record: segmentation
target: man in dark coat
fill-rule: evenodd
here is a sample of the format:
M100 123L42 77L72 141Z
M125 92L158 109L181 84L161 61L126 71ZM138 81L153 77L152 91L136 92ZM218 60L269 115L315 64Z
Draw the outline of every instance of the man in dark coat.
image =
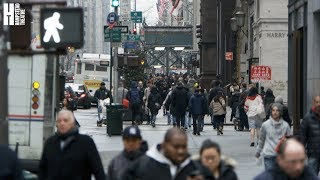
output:
M137 161L138 161L141 156L145 154L145 153L148 149L148 146L146 142L142 140L141 132L138 126L129 126L124 129L123 134L123 138L124 150L111 161L108 168L108 179L113 180L120 180L124 179L124 175L128 168Z
M138 89L138 85L136 81L132 81L131 83L131 87L126 96L130 103L130 109L132 112L132 125L139 124L143 123L142 122L143 117L142 116L142 112L143 96L143 92Z
M190 158L187 151L187 137L186 133L182 130L177 128L172 128L167 131L165 135L164 141L151 149L147 152L145 156L141 157L137 163L132 166L127 172L126 179L131 180L166 180L170 179L175 180L186 180L191 173L198 168L195 164Z
M320 163L320 96L315 96L313 100L313 105L310 111L304 118L301 124L299 133L298 137L301 142L305 145L308 157L308 164L317 175L319 173Z
M25 179L23 177L21 166L19 161L15 152L11 150L8 146L2 145L0 145L0 179L7 180L21 180Z
M186 111L188 106L189 100L188 93L185 88L181 82L179 82L178 81L177 86L175 89L172 93L169 101L172 103L173 110L172 114L175 118L176 119L177 127L184 127L185 123L185 119Z
M190 98L189 105L189 113L193 114L192 115L193 121L193 135L200 135L201 125L201 121L204 116L206 113L207 106L206 105L206 101L204 97L199 93L199 89L195 89L194 95Z
M151 123L152 127L155 127L156 116L157 116L159 109L161 109L161 97L156 87L152 87L151 90L151 92L148 98L148 108L150 109L151 115Z
M305 164L306 158L304 146L295 139L289 139L282 143L279 148L278 153L276 160L276 165L271 168L272 169L267 170L256 177L255 176L255 180L287 180L291 179L302 180L317 180L319 179L316 174L313 173Z
M58 113L57 120L57 133L49 138L46 142L43 151L39 166L39 179L52 179L67 180L80 179L87 180L91 179L91 175L93 174L96 180L105 180L106 178L100 157L94 142L89 136L85 135L79 134L78 130L75 125L74 117L71 111L67 110L63 110Z

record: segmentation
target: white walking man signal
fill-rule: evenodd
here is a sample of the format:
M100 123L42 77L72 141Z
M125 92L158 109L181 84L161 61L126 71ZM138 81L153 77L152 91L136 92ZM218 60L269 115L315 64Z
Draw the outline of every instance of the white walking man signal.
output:
M61 42L60 41L60 37L58 31L58 29L61 30L65 27L59 22L60 14L61 13L55 12L54 12L52 16L44 20L44 28L46 31L43 40L45 42L49 42L52 36L54 41L57 43Z

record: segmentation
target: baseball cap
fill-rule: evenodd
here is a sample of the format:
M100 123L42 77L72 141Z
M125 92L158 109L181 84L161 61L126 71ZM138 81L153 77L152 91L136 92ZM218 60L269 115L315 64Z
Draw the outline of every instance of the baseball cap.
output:
M141 138L141 133L140 129L136 126L130 126L126 127L123 131L123 139L132 137L139 138L141 139L142 137Z

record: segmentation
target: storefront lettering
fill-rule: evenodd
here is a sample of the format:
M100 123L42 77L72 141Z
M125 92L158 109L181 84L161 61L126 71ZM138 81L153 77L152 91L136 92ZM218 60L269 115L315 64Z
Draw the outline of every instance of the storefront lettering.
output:
M285 33L267 33L267 37L270 38L284 38L288 35Z

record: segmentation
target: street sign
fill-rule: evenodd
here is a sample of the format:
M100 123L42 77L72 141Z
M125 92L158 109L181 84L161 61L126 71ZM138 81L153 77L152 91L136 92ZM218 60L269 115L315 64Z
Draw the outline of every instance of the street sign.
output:
M140 35L127 35L127 40L130 41L140 41Z
M124 33L128 33L128 26L113 26L112 30L113 29L120 29L121 31L121 33L126 34ZM107 28L110 26L103 26Z
M268 66L251 66L251 72L250 77L251 81L255 82L267 80L271 80L271 68Z
M225 52L225 59L229 61L233 60L233 52Z
M111 42L110 34L111 35L112 33L112 42L121 42L121 29L111 29L111 30L106 26L104 26L104 42Z
M40 28L41 34L40 33L42 47L47 48L66 48L68 47L81 48L83 44L83 12L82 8L41 8Z
M111 25L117 22L117 14L114 12L112 12L108 14L107 18L107 22L110 26Z
M100 61L100 66L109 66L109 61Z
M131 12L131 20L135 23L142 23L142 11L133 11L135 12Z
M135 42L124 42L123 44L123 48L128 49L136 49L137 47L137 43Z

